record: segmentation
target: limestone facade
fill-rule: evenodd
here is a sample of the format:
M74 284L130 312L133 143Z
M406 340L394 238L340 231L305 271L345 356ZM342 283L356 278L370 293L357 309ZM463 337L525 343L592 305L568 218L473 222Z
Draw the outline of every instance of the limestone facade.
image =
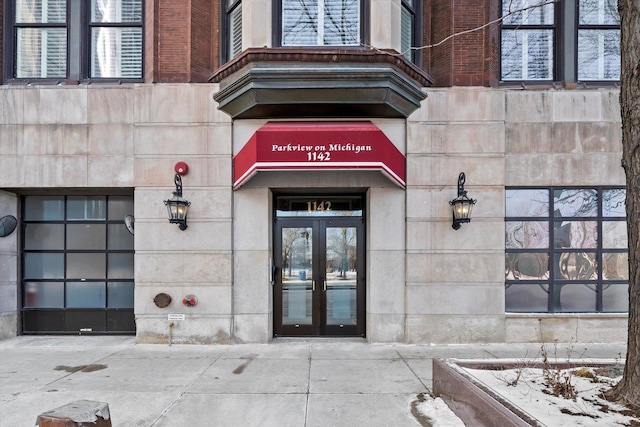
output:
M135 209L135 316L138 342L164 343L169 334L167 313L185 314L185 320L177 321L171 331L174 342L195 343L269 342L273 336L273 301L269 267L273 249L272 209L273 191L328 188L346 191L357 188L366 193L366 339L372 342L436 343L531 342L554 339L599 342L625 340L626 314L505 314L505 187L513 186L625 185L621 164L620 117L617 89L533 90L475 87L425 88L428 97L408 119L371 119L406 156L407 188L402 190L377 172L279 172L259 174L238 190L232 188L232 158L264 120L233 120L218 110L212 96L219 89L217 84L137 84L128 85L30 86L0 85L0 215L20 216L19 197L24 194L60 194L73 189L89 196L99 190L132 189ZM0 240L0 338L10 337L20 333L21 282L20 277L20 230ZM189 164L189 173L183 177L184 197L191 202L188 230L182 231L168 223L164 203L173 190L174 164L180 160ZM478 200L471 223L454 232L448 201L455 197L458 172L466 172L468 194ZM167 309L156 308L152 299L160 291L173 296L175 302ZM186 294L197 295L198 305L190 308L179 303Z

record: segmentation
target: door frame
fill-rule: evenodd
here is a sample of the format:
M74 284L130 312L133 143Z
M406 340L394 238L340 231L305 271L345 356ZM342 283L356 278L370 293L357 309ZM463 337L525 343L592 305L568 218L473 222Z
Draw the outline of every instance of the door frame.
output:
M365 337L366 323L366 236L365 212L363 208L362 216L306 216L284 217L277 218L274 211L273 246L273 280L272 284L273 312L273 337L288 336L321 337L333 336L358 337ZM283 309L282 286L283 273L282 268L282 228L304 227L312 228L312 253L314 272L315 288L312 292L312 323L308 325L283 325L282 320ZM356 269L358 273L356 280L356 325L327 325L326 258L326 229L332 227L355 227L357 238ZM359 194L348 196L361 197L364 205L365 196ZM310 195L309 199L318 199L318 195Z

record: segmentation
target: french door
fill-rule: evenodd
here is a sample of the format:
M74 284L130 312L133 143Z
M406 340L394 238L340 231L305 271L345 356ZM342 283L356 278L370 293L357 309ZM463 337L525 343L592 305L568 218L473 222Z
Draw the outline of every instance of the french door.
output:
M277 218L274 233L275 238L274 247L275 259L274 280L274 335L279 336L365 336L365 302L364 245L363 218L345 217L317 217L301 218Z

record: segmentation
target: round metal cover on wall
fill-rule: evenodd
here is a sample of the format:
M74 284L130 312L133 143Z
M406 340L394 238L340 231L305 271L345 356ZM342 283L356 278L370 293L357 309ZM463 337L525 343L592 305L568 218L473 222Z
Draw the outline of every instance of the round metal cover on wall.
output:
M165 308L171 303L172 299L168 294L164 293L160 293L155 296L153 300L156 306L160 308Z
M8 215L0 218L0 237L4 237L10 235L15 229L17 225L17 218L11 215Z

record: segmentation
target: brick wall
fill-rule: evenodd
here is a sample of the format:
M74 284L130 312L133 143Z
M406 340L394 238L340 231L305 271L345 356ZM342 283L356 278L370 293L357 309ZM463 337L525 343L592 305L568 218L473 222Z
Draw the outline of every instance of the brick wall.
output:
M218 6L219 2L208 0L192 0L191 15L191 80L194 81L206 82L211 74L214 63L215 54L213 50L214 31L219 27L217 25L213 25L214 5Z
M179 1L175 0L157 0L157 9L155 30L156 44L156 62L157 66L155 73L157 82L183 82L188 81L189 71L188 67L190 54L189 44L190 22L190 1L186 0Z
M485 65L484 70L485 76L484 81L484 85L497 86L499 81L499 57L500 35L500 23L494 23L485 30L486 34L485 40ZM487 1L485 7L486 16L489 22L495 22L501 15L501 6L499 1Z
M436 86L488 86L494 82L497 75L497 25L491 26L468 32L467 31L481 27L497 17L497 2L490 0L430 0L426 7L430 12L430 21L431 31L429 44L435 44L454 34L459 34L438 46L429 49L428 71L434 79Z
M218 42L219 2L208 0L155 0L154 17L154 24L155 50L153 59L154 67L153 74L155 82L206 82L218 64Z
M205 82L220 65L219 58L220 35L219 30L220 2L208 0L147 0L147 34L146 63L146 80L158 82ZM424 49L422 66L433 78L436 86L485 86L496 85L498 81L498 65L499 25L495 24L481 30L456 37L436 47ZM499 17L499 2L495 0L424 0L423 45L436 44L454 33L481 26ZM3 50L4 43L0 43L0 83L4 75ZM0 37L4 36L2 25L4 8L0 8Z
M451 67L453 56L453 40L449 40L441 44L428 49L430 54L431 69L428 71L434 80L436 86L452 86L452 72ZM452 2L449 0L431 0L431 14L430 18L432 34L430 44L435 44L439 43L453 33L453 29L452 23L453 19L453 13Z
M211 23L212 23L210 35L212 39L211 50L212 48L212 60L211 64L212 72L216 70L221 66L220 61L220 57L221 40L222 36L220 31L221 13L221 6L220 2L213 2L212 16Z
M431 23L431 6L432 0L424 0L422 12L422 30L421 45L429 45L431 42L431 34L432 30ZM428 72L431 67L431 49L423 49L421 53L422 55L422 63L421 65L422 69Z
M458 35L454 40L453 47L452 82L454 86L480 86L483 84L484 54L484 45L485 29ZM485 15L484 1L470 0L454 0L453 29L454 33L461 33L470 29L479 28L487 22Z

